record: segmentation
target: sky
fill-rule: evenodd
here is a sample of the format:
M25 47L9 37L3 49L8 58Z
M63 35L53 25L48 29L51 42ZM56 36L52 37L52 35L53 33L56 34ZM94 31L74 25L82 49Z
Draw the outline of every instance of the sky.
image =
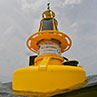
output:
M80 63L84 68L86 72L87 76L90 75L97 74L97 25L97 0L0 0L0 81L4 82L11 81L12 81L12 77L14 70L19 69L17 68L27 67L29 64L29 59L28 61L29 56L34 55L36 54L32 52L26 47L26 42L29 36L33 34L38 31L40 21L42 16L41 16L43 12L47 9L47 3L50 2L50 9L54 11L56 15L55 18L57 18L59 31L64 33L68 35L72 40L72 46L70 50L62 54L64 56L71 60L74 59L79 61Z

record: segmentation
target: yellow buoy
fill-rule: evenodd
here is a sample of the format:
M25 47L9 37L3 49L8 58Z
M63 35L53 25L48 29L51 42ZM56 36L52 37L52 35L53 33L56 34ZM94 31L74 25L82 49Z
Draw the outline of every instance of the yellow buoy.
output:
M34 65L32 65L28 67L22 68L15 70L13 76L13 80L12 87L14 91L23 91L28 92L26 91L33 92L44 93L48 93L56 91L61 90L61 89L66 91L67 89L72 90L78 87L80 83L83 83L86 79L86 74L82 66L78 66L78 61L74 60L68 60L64 61L64 58L60 55L64 52L70 49L72 43L71 39L67 35L63 33L58 31L57 25L58 23L56 19L53 17L55 17L55 13L48 8L48 10L42 13L42 21L41 19L40 24L39 30L38 32L30 36L27 41L27 47L32 51L36 53L37 53L38 56L36 57L34 61Z

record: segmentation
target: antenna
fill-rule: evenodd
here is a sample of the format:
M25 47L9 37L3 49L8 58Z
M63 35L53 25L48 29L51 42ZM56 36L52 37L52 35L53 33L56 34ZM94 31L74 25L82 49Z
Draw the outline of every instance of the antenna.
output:
M48 11L50 8L49 4L50 6L50 3L47 3L48 9L47 7Z

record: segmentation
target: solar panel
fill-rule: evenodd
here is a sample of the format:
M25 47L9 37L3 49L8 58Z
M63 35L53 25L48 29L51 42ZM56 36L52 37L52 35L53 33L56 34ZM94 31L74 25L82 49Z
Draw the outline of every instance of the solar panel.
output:
M53 27L53 19L46 19L48 20L43 20L42 27L42 31L45 30L54 30Z

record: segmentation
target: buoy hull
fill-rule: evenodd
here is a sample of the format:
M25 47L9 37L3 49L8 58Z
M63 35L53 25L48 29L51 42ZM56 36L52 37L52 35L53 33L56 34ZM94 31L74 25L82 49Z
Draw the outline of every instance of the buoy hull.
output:
M49 65L46 67L32 66L24 68L19 69L15 71L13 77L13 81L12 86L13 90L18 91L23 91L38 92L42 92L44 93L51 92L62 89L69 89L74 90L72 89L76 87L72 87L74 86L85 81L86 79L86 74L84 70L82 68L78 67L71 66L57 65Z

